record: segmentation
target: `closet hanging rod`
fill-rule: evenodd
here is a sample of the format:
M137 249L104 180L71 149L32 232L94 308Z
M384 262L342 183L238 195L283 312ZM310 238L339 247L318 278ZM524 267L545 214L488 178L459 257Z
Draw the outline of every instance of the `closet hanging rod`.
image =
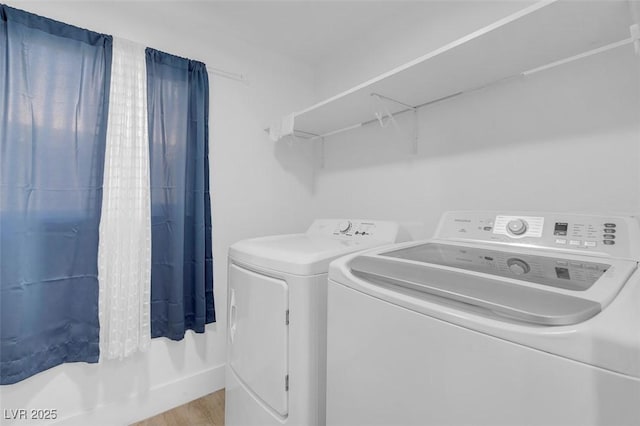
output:
M362 127L367 126L371 124L379 122L378 118L374 118L369 120L349 126L332 131L326 133L321 135L318 135L308 138L308 140L312 141L320 139L338 134L351 130ZM418 110L423 107L443 101L460 95L467 92L461 91L433 100L423 103L414 107L408 107L404 109L391 114L393 117L409 112L414 112Z
M631 36L631 37L594 49L560 60L525 71L521 73L524 76L530 75L542 71L585 58L633 43L638 40L637 36Z
M635 43L639 40L639 36L635 34L626 39L615 42L560 60L541 66L515 74L475 87L461 91L411 107L397 111L391 115L395 116L418 109L456 97L460 95L476 91L507 81L522 77L528 76L538 72L546 70L575 61L631 44ZM341 133L377 122L376 118L369 120L308 138L308 140L316 140ZM300 132L296 128L293 132Z

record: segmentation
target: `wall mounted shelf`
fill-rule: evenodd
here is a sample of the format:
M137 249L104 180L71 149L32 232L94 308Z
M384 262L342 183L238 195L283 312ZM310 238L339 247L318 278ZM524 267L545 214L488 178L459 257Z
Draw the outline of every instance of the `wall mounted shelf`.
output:
M638 42L638 25L632 25L630 5L628 1L612 1L590 2L557 0L537 3L390 71L308 108L288 115L269 129L271 138L276 140L292 134L307 139L320 139L377 120L372 111L373 95L392 100L385 105L386 112L393 115L411 110L510 78L530 74L604 51Z

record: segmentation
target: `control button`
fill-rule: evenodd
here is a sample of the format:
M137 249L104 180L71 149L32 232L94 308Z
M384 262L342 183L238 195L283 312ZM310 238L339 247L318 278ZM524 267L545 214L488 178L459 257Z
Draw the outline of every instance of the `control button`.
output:
M606 245L614 245L615 243L615 241L611 240L605 240L602 242Z
M485 231L491 231L492 229L492 227L490 226L486 226L482 229Z
M597 243L594 241L585 241L584 244L584 246L589 247L596 247Z
M604 226L606 228L615 228L616 226L616 224L614 223L605 223Z
M517 275L524 275L530 271L530 266L524 261L520 259L515 258L507 259L507 264L511 272Z
M607 234L603 235L603 238L606 239L614 239L617 237L614 235L610 234Z
M615 233L616 231L615 229L607 228L609 229L604 229L604 233Z
M555 242L557 244L566 244L567 242L567 240L565 239L556 239Z
M521 219L515 219L510 221L509 221L507 225L507 229L511 234L516 235L520 235L524 234L527 230L527 222Z
M575 246L579 246L581 245L581 241L577 240L571 240L570 239L569 244Z
M349 231L351 229L352 225L351 221L349 221L347 220L340 223L338 229L340 233L345 233Z

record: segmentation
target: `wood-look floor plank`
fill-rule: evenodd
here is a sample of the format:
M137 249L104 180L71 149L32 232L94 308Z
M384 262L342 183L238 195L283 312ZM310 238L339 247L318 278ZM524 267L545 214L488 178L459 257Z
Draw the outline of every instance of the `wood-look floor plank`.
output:
M224 416L225 396L224 389L218 391L148 419L135 423L130 426L224 426Z

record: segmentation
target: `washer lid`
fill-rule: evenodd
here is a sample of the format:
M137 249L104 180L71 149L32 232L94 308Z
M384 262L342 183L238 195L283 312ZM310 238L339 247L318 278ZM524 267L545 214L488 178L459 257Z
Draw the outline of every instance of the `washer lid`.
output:
M229 257L235 261L276 271L305 276L327 273L329 264L334 259L350 253L383 244L379 241L371 240L340 239L325 236L304 234L290 234L242 240L232 245L229 250Z
M455 302L461 307L472 307L499 317L507 317L520 322L539 325L567 325L579 323L596 315L614 299L637 266L637 262L621 259L586 256L517 247L505 250L491 246L467 243L449 243L434 240L426 242L411 243L376 249L352 256L331 269L329 278L349 286L355 281L348 276L355 276L375 286L390 286L401 291L406 289L434 300L447 300Z
M558 255L541 254L541 252L517 253L501 250L493 250L482 247L438 243L431 242L406 248L381 253L380 256L416 261L422 263L445 266L525 281L543 286L578 291L588 290L611 266L605 259L584 259L580 261L570 260Z
M601 311L601 305L596 302L578 297L555 293L534 288L488 278L480 275L438 268L430 265L400 264L390 259L384 259L371 256L358 256L350 263L351 271L357 276L374 283L381 283L410 289L488 310L496 314L524 322L542 325L565 325L579 323L592 317Z

